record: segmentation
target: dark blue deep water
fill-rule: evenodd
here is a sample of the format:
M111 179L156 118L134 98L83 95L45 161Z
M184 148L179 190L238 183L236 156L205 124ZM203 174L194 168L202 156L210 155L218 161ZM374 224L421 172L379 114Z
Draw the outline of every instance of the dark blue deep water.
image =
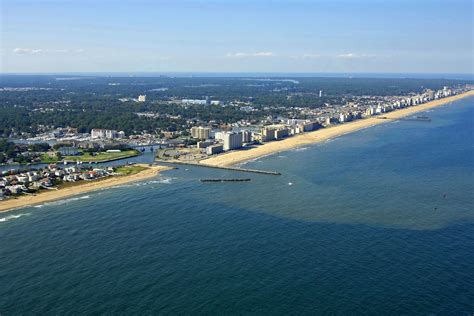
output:
M184 168L166 172L155 179L96 192L39 206L0 214L0 314L190 314L364 314L473 315L474 309L474 98L468 98L424 114L432 118L432 123L400 121L369 128L325 143L277 154L248 163L248 167L281 171L283 176L250 175L203 168ZM198 178L248 176L253 180L249 183L203 184Z

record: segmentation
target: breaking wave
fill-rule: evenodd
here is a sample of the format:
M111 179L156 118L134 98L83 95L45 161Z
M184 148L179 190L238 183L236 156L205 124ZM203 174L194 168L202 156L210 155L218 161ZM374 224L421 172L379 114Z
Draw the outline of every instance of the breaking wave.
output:
M162 179L152 180L141 182L136 182L125 184L114 186L109 188L124 188L137 187L146 186L152 184L171 184L174 178L164 178Z
M308 147L302 147L298 148L291 150L295 152L299 152L303 151L308 150Z
M7 222L11 220L17 219L24 216L28 216L32 214L30 213L25 213L23 214L9 215L5 217L1 218L0 217L0 222Z
M45 206L52 206L63 205L70 202L82 200L87 199L91 198L90 197L89 195L86 195L82 196L67 198L55 201L48 202L38 205L33 206L36 208L41 208Z

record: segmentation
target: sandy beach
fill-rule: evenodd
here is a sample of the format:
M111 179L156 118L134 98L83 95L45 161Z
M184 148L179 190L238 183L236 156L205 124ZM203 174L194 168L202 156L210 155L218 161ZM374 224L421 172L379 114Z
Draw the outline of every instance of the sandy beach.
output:
M324 141L333 138L365 128L376 125L386 123L391 121L436 107L470 96L474 95L474 89L465 93L429 102L419 105L383 114L377 117L372 117L330 127L307 133L301 134L278 141L269 142L257 147L247 150L233 151L206 159L200 161L200 164L221 167L226 167L275 153L296 148L306 145ZM388 118L386 119L380 119L381 116Z
M112 176L102 180L86 182L86 181L82 184L76 186L64 188L57 190L44 191L35 195L24 195L14 199L9 199L4 201L0 201L0 213L18 208L34 205L61 199L72 196L100 189L111 187L122 184L144 180L155 176L162 171L172 169L171 167L165 166L157 166L139 165L147 168L135 174L124 176Z

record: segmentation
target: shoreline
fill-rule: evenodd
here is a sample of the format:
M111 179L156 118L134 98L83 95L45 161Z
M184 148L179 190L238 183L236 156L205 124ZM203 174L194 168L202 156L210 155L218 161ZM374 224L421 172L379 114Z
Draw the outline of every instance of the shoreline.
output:
M151 166L140 164L136 165L146 167L146 169L137 173L130 175L118 176L114 176L97 181L86 182L77 186L62 188L64 189L45 191L41 192L35 195L24 195L14 199L8 199L0 202L0 213L11 211L20 208L31 206L62 199L100 189L112 187L118 185L144 180L158 175L160 172L173 169L173 167L165 166Z
M423 104L402 109L367 118L329 127L283 139L279 141L272 141L251 149L231 151L217 156L201 160L194 165L206 165L216 167L227 167L243 163L270 155L304 146L321 142L366 128L395 120L420 112L433 108L474 95L474 89L462 94L428 102ZM387 119L381 119L382 116Z

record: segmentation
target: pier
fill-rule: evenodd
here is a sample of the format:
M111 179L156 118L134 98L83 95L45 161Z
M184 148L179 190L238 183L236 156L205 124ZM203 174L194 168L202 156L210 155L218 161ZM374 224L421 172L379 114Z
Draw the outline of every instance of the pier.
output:
M253 169L241 168L233 167L229 167L215 166L203 164L198 164L196 165L201 166L211 168L221 169L235 171L253 173L259 174L274 175L281 175L281 173L280 172L270 171L261 170Z
M236 178L234 179L200 179L201 182L248 182L252 180L249 178Z
M394 120L403 121L409 121L426 122L431 122L431 118L425 116L407 117L395 118L391 118L384 116L380 116L375 118L385 120L391 120L396 121Z

